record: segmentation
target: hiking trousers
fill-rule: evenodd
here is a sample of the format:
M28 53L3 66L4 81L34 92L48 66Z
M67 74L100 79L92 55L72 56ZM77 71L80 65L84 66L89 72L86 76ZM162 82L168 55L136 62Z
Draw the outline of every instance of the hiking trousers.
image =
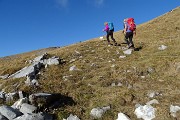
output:
M125 40L127 43L129 47L134 47L134 44L132 38L133 40L133 32L127 32L125 36Z
M111 36L111 38L113 41L113 42L117 44L117 43L114 38L113 36L113 32L115 31L110 30L108 31L107 32L107 36L106 36L108 43L110 43L109 36Z

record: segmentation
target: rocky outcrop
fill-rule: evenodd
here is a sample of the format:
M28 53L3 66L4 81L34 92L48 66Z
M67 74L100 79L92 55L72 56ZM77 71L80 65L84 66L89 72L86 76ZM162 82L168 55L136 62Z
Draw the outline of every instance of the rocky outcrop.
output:
M21 112L9 106L3 105L4 106L0 106L0 113L4 116L10 120L12 120L19 116L23 115L22 114Z
M0 120L53 120L55 119L53 115L49 114L47 114L50 108L52 113L53 109L57 108L64 105L72 105L76 103L72 100L72 98L58 94L42 93L36 93L28 96L27 96L28 98L22 96L24 96L25 95L19 94L19 96L20 99L17 101L11 106L4 105L0 106ZM72 116L71 115L68 119L72 118ZM23 93L21 90L19 93ZM23 97L24 98L20 98L21 97ZM6 94L5 92L4 94ZM77 118L76 116L75 118Z
M35 60L30 61L33 63L29 66L25 67L13 74L8 77L9 78L19 78L27 76L31 77L29 78L31 79L35 79L37 74L38 74L41 69L48 65L56 65L60 64L60 60L59 58L54 56L55 57L47 58L48 55L46 54L44 54L35 58L33 59Z

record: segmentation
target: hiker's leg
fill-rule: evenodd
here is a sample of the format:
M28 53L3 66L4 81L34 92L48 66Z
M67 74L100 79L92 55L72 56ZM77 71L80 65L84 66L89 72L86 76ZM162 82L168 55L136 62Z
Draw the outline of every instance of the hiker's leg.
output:
M110 43L109 36L110 34L107 30L107 35L106 36L108 43Z
M111 37L111 38L116 45L117 43L113 36L113 31L110 31L111 35L110 33Z
M130 46L128 47L134 47L133 38L133 32L131 32L130 36L129 34L129 38Z
M130 35L128 31L125 35L125 38L128 45L128 47L130 43L128 39L129 39L129 35Z
M128 43L128 38L127 40L125 36L127 35L124 35L124 40L127 45Z

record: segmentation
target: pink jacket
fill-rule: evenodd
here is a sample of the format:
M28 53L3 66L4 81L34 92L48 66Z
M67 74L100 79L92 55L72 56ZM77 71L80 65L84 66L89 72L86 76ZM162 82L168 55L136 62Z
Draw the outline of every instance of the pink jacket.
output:
M109 29L108 23L107 25L105 25L104 31L106 31L106 33Z

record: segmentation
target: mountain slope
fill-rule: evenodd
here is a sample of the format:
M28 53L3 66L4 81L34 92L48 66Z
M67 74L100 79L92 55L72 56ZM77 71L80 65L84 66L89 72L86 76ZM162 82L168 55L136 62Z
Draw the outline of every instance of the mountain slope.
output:
M180 49L179 45L180 37L180 8L177 8L172 11L165 14L146 23L137 26L137 36L134 37L134 42L136 47L142 47L141 51L133 51L132 55L128 55L123 59L118 57L125 55L124 54L122 49L123 45L119 47L115 46L107 46L107 41L102 41L96 38L80 43L60 48L52 49L46 52L51 56L57 56L63 59L66 63L56 66L49 66L48 69L44 69L39 79L40 87L33 89L30 87L24 85L24 78L16 79L1 80L1 88L8 92L12 92L16 90L22 90L30 93L35 92L61 93L70 97L77 103L72 106L70 105L64 106L54 111L60 120L63 118L67 118L71 113L78 116L82 120L91 120L90 112L93 108L111 105L111 109L105 113L101 119L104 120L110 120L117 119L118 112L122 112L128 115L133 120L138 119L134 113L136 103L144 105L144 104L154 98L160 103L152 106L156 108L156 118L153 120L172 120L176 119L170 115L169 110L170 105L180 105L179 96L180 98L180 57ZM25 66L30 65L26 61L30 60L39 55L32 53L27 53L15 56L8 60L4 58L0 58L0 75L11 74ZM115 38L119 44L124 41L122 31L115 32ZM166 45L167 49L163 51L157 49L161 45ZM70 67L75 65L80 70L69 71ZM152 98L147 95L154 92L159 93Z

